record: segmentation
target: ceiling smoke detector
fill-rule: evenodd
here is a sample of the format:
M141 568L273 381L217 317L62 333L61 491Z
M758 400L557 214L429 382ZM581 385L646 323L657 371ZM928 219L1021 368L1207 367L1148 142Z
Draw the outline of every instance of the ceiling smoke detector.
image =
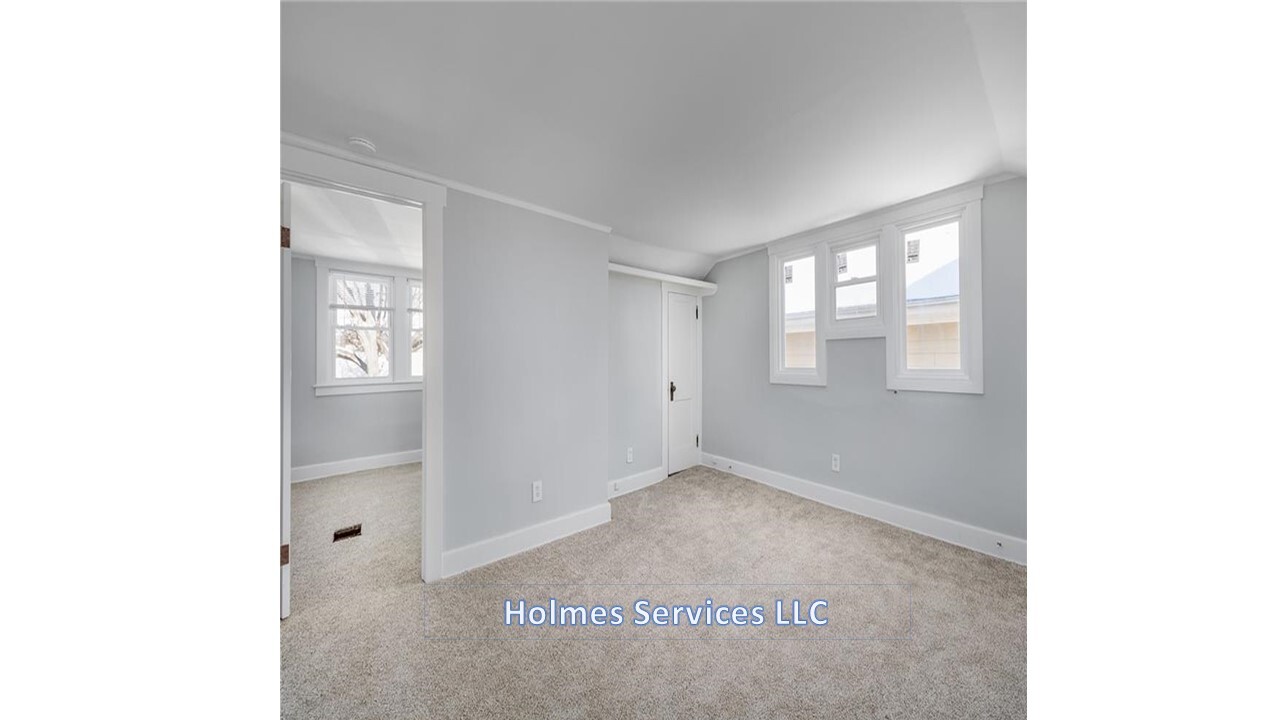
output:
M376 154L376 147L373 142L365 138L353 136L348 138L347 143L356 149L364 151L370 154Z

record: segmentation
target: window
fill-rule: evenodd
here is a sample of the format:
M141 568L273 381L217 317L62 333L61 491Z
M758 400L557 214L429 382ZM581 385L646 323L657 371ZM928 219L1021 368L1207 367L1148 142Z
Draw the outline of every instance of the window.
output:
M886 231L894 237L895 288L894 293L894 326L886 349L889 389L974 393L982 393L981 274L981 242L980 201L975 200L926 216L904 220Z
M828 339L879 337L886 335L880 309L879 256L879 232L851 240L832 243L830 247L831 289L831 306L828 310Z
M424 339L423 326L423 289L422 282L418 280L409 280L410 298L409 308L410 318L410 354L411 358L410 367L411 376L419 378L423 376Z
M391 376L391 278L332 272L329 277L329 306L333 336L333 353L334 375L335 379L384 378Z
M422 282L417 271L317 259L317 370L316 388L318 395L421 389L423 348Z
M771 324L771 352L772 360L771 381L777 383L825 385L825 335L818 318L820 265L825 265L825 257L811 249L797 254L771 257L771 305L773 309Z
M826 386L826 341L859 338L885 337L887 388L892 389L982 394L981 217L982 183L973 183L786 238L769 245L770 379L772 383Z

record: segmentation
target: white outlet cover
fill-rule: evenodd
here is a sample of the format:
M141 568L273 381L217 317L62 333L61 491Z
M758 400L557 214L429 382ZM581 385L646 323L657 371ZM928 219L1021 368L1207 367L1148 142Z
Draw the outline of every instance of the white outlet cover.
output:
M840 456L837 454L833 454L831 460L831 468L833 472L840 472Z
M532 483L532 502L539 502L542 498L542 481L536 481Z
M633 448L629 447L628 446L626 454L626 463L633 463Z

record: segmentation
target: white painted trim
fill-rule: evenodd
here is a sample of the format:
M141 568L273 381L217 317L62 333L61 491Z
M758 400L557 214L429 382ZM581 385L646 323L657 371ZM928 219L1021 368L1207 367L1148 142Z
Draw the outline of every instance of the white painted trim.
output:
M411 382L368 382L326 385L313 385L316 397L399 392L421 392L424 386L420 380Z
M883 226L906 222L915 217L941 211L982 199L985 181L978 181L939 191L885 208L795 234L767 244L770 254L789 254L820 243L838 241L877 231Z
M324 152L315 144L303 148L304 143L288 144L289 137L283 137L281 148L281 173L285 176L309 178L402 199L422 206L424 311L423 319L426 342L422 399L423 411L423 461L421 507L421 577L426 583L441 577L444 540L444 384L443 355L445 339L443 309L443 212L447 198L447 188L426 178L367 163L368 159L348 154Z
M882 231L876 230L866 234L826 243L827 255L827 269L824 281L829 287L825 321L827 340L872 338L886 336L886 283L884 279L887 265L881 243ZM869 246L874 247L876 254L876 315L868 318L836 319L837 276L835 256L840 253Z
M286 132L281 132L282 144L304 149L400 175L440 185L450 189L485 198L596 230L607 234L613 232L611 227L511 197L479 188L471 185L379 159L366 156Z
M281 366L280 383L281 423L279 476L280 480L280 546L290 545L291 532L292 426L292 251L288 248L282 248L280 257L281 267L280 295L281 299ZM280 619L288 618L290 611L290 590L291 564L287 563L280 566ZM281 182L281 227L291 227L291 184Z
M691 290L690 294L701 296L713 295L719 287L715 283L682 277L659 272L647 270L610 262L607 269L612 272L665 282L669 284L681 285Z
M298 483L338 475L423 461L423 450L414 450L348 459L302 466L292 467L292 483Z
M611 505L606 502L573 513L445 552L443 556L443 566L442 577L448 577L483 566L611 521Z
M611 498L618 497L655 484L666 479L667 475L665 464L622 478L610 480L607 486L607 496Z
M952 544L1022 565L1027 564L1027 545L1025 540L880 500L703 452L703 465L739 476L819 503L867 517Z
M828 302L830 287L824 280L827 275L827 261L829 254L825 242L810 246L795 247L788 253L770 253L768 262L770 383L825 387L827 383L826 325L824 308ZM810 255L814 256L815 314L815 366L813 370L784 367L784 343L783 336L785 329L783 293L783 265L787 262Z
M893 271L887 277L890 295L887 305L886 388L893 391L918 391L984 394L982 308L982 241L981 200L972 199L962 205L949 207L932 206L930 210L885 226L882 234L887 258L893 265ZM952 221L959 221L960 279L960 318L961 366L960 370L911 369L907 368L904 235L913 230Z

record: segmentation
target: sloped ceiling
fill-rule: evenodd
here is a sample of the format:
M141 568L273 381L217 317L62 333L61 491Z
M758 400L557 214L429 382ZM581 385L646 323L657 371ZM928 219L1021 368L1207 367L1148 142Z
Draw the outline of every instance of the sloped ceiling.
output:
M996 173L1025 173L1026 17L1023 4L899 3L590 3L285 3L282 12L282 131L341 147L352 134L368 137L379 145L376 157L611 226L613 260L684 274L704 275L715 259L813 227Z

